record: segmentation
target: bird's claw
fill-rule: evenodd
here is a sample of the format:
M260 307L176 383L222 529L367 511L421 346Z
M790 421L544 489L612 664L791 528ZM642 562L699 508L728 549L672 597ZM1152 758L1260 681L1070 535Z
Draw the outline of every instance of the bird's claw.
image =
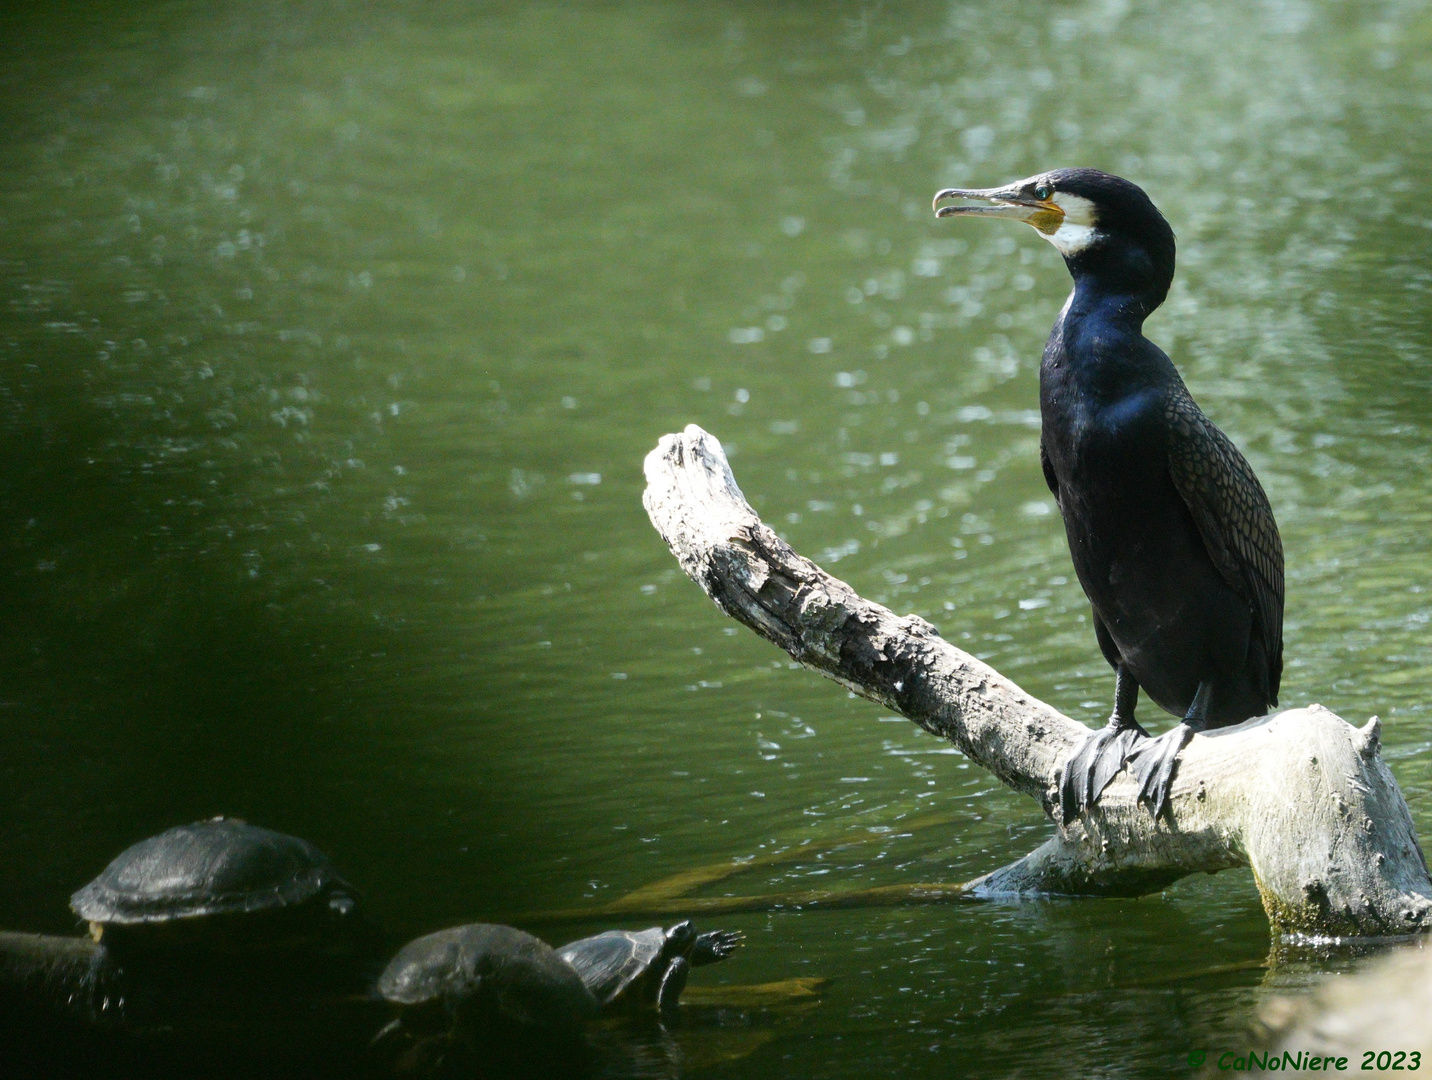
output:
M1178 755L1195 733L1187 723L1180 723L1172 729L1136 748L1129 758L1139 785L1138 801L1149 804L1154 820L1158 819L1167 802Z
M1067 826L1094 804L1112 779L1119 772L1137 744L1147 738L1146 734L1136 721L1115 715L1104 728L1090 735L1066 762L1060 784L1060 806L1063 823Z

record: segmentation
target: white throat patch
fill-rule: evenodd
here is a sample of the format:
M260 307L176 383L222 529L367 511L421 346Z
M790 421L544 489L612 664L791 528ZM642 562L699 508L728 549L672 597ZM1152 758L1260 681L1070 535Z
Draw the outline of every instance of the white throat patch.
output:
M1099 238L1094 205L1090 200L1068 193L1056 192L1052 199L1064 212L1065 216L1058 229L1051 234L1042 234L1064 256L1074 255L1086 249Z

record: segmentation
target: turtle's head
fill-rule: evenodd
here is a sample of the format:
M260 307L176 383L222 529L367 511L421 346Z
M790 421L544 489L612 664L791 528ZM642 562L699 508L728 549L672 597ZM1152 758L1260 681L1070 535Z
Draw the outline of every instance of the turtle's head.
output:
M666 943L665 955L672 957L685 955L695 943L697 935L694 925L690 920L684 920L665 931Z

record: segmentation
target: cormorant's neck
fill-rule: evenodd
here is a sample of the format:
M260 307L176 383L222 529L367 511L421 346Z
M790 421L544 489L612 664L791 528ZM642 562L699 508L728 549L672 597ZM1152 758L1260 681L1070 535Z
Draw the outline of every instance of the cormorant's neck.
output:
M1081 320L1092 315L1134 332L1141 332L1143 322L1165 299L1173 278L1174 256L1171 244L1167 250L1150 251L1141 245L1115 237L1107 237L1083 250L1065 255L1065 261L1074 280L1074 291L1065 315L1066 319Z

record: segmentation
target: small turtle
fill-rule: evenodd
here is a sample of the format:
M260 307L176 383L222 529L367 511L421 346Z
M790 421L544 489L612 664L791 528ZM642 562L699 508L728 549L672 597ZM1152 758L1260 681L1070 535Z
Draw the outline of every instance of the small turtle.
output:
M307 841L246 823L240 819L220 817L170 829L131 846L112 861L98 877L72 895L70 907L89 923L91 935L111 948L130 952L187 947L224 950L288 949L318 946L331 950L353 945L359 938L371 937L371 929L358 914L356 892L338 874L326 856Z
M645 1012L656 1009L666 1013L674 1009L692 968L723 960L743 944L743 934L719 930L698 935L691 921L684 921L664 931L660 926L638 931L608 931L570 943L557 950L557 954L573 967L604 1010Z
M399 1072L454 1069L494 1053L552 1052L576 1045L586 1022L597 1014L598 1003L576 972L540 939L509 926L482 923L456 926L409 941L393 958L376 981L377 995L402 1009L400 1015L377 1033L375 1044L401 1034L413 1044L399 1060Z

